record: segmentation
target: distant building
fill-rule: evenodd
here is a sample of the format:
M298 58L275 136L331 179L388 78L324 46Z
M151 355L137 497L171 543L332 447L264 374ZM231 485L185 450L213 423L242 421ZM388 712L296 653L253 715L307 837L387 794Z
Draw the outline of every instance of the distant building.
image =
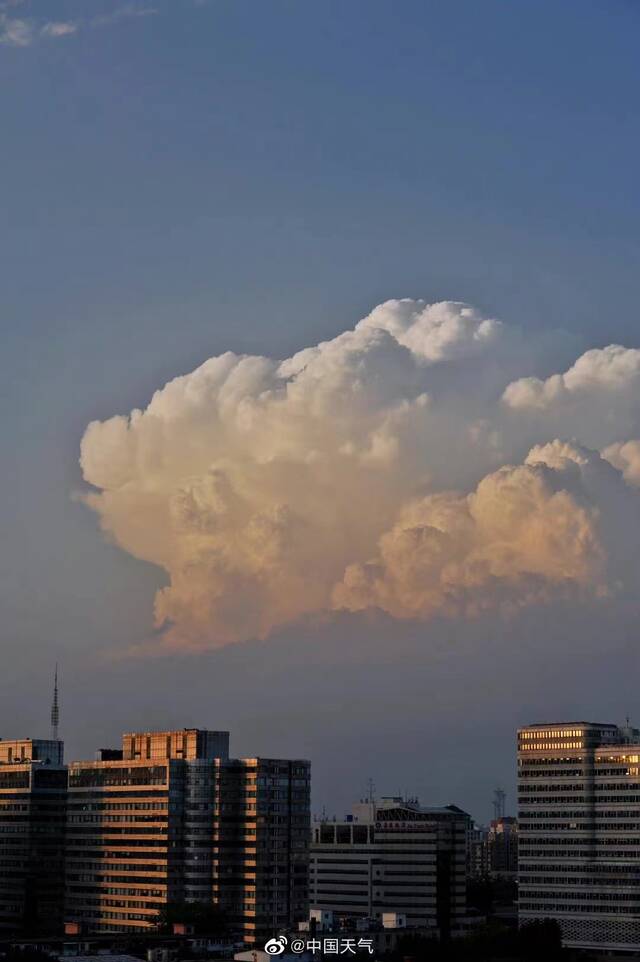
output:
M454 806L439 808L423 808L416 802L394 797L353 805L353 814L340 822L323 820L314 824L311 849L310 898L312 907L345 918L369 918L381 921L385 912L403 915L409 927L431 928L446 934L460 925L466 910L466 843L470 816Z
M488 844L489 832L486 827L471 823L467 834L467 878L481 878L486 877L489 873L489 848Z
M308 906L309 762L259 758L229 759L227 732L183 731L128 733L123 736L122 752L102 750L98 761L72 762L69 767L66 918L91 932L140 932L156 924L159 911L169 902L197 901L219 905L231 927L251 943L306 918Z
M489 874L506 878L516 879L518 870L518 822L515 817L507 816L502 816L497 819L492 820L487 833L488 867Z
M521 922L552 917L559 922L566 945L615 952L640 950L640 731L609 724L572 722L531 725L518 730L519 834L519 915Z
M65 813L67 774L63 762L63 743L58 740L0 740L0 931L27 931L34 934L60 931L63 922Z

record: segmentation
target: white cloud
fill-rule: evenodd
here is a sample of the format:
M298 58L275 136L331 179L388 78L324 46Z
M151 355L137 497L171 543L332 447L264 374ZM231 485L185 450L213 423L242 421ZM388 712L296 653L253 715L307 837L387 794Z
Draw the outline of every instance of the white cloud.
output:
M160 12L156 7L148 6L141 6L134 4L126 4L113 10L112 12L92 18L90 22L92 26L108 26L119 22L126 19L146 17L155 15Z
M55 38L71 35L77 32L79 25L77 21L50 21L43 25L40 32L45 36Z
M26 19L8 17L4 14L0 14L0 44L13 47L22 48L30 46L34 39L34 34L32 22Z
M109 13L89 18L82 18L74 20L55 20L43 21L35 17L21 18L10 16L7 11L22 4L23 0L4 0L0 5L0 44L21 48L29 47L41 38L54 39L71 36L84 27L100 28L110 26L129 19L145 18L160 13L157 7L128 3L116 8Z
M532 377L520 379L508 385L504 393L505 402L514 409L548 409L579 402L586 397L595 395L616 397L633 394L635 400L640 379L640 350L626 348L619 345L610 345L602 349L593 349L586 352L563 374L555 374L545 380Z
M604 348L588 350L563 373L556 373L545 378L531 377L519 378L508 384L503 394L504 409L510 415L510 424L532 440L551 430L563 436L577 437L588 446L599 449L620 437L634 436L640 419L640 350L616 345L610 345Z
M594 432L605 446L626 435L639 402L633 351L617 348L587 353L561 377L564 391L590 397L589 417L570 405L564 420L582 443L557 441L562 419L552 404L538 421L514 401L518 371L536 372L528 379L547 391L546 350L506 325L454 301L431 305L404 299L383 303L351 330L282 361L224 353L158 390L145 410L90 424L82 441L81 460L85 478L96 489L85 495L108 537L135 556L163 567L170 581L156 599L155 616L167 644L206 647L267 635L276 627L316 611L376 606L398 617L430 617L438 612L468 616L485 609L509 610L566 596L601 597L622 590L634 568L636 496L613 466L588 447Z
M618 442L608 446L602 451L602 456L622 472L629 484L640 487L640 440L630 440L625 442Z
M463 303L447 302L432 304L410 299L388 301L380 305L356 326L356 330L387 330L398 343L408 348L417 359L423 359L425 363L433 363L481 353L484 348L498 340L504 329L500 322L482 317L475 309Z

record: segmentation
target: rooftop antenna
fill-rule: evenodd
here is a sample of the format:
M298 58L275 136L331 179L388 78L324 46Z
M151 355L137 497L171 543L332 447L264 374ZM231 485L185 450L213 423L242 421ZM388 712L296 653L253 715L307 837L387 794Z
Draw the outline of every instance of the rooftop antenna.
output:
M367 802L371 805L375 805L375 788L374 783L372 778L369 778L367 783L368 789L368 793Z
M54 680L53 699L51 709L51 728L52 738L55 742L59 740L59 718L60 714L59 709L58 684L58 665L56 662Z
M496 821L505 816L505 806L506 794L504 790L498 787L494 792L494 799L493 803L494 813L494 817Z

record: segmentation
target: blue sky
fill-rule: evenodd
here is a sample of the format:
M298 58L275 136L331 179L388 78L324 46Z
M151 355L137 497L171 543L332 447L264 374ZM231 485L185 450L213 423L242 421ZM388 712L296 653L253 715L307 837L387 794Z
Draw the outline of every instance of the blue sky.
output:
M3 662L9 666L0 717L5 736L43 728L54 660L63 660L69 728L94 703L96 736L109 739L125 725L147 724L136 715L135 697L115 668L96 669L105 650L119 650L147 629L153 592L164 576L103 542L89 513L71 498L81 481L77 460L81 435L88 422L142 405L167 379L226 349L282 356L343 330L389 296L465 300L530 332L563 327L589 346L637 343L639 126L637 108L639 7L633 0L534 2L497 0L294 2L282 0L159 0L128 4L113 0L28 0L0 6L0 84L2 203L0 234L1 412L4 442L0 574ZM152 677L149 705L163 699L173 667L128 667L137 678ZM490 790L471 773L455 802L481 807ZM323 798L345 800L352 788L327 776ZM91 752L96 740L91 732L68 738L72 754ZM248 682L237 653L226 655L237 692ZM252 752L251 727L229 702L230 721L246 727L243 748ZM509 732L495 779L509 780ZM489 740L515 719L507 713L486 729ZM270 752L289 726L272 722ZM326 759L333 749L320 736L310 747ZM171 722L180 724L184 701L177 696ZM224 727L217 716L184 720ZM182 666L185 687L196 661ZM47 23L70 25L56 37Z

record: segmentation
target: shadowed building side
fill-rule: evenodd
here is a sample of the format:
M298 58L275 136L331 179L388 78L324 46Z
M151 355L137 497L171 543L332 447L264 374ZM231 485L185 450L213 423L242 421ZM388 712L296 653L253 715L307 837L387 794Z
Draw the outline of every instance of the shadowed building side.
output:
M64 859L66 812L67 771L63 764L63 743L58 740L21 739L0 741L0 930L33 934L56 934L62 930L64 897Z

